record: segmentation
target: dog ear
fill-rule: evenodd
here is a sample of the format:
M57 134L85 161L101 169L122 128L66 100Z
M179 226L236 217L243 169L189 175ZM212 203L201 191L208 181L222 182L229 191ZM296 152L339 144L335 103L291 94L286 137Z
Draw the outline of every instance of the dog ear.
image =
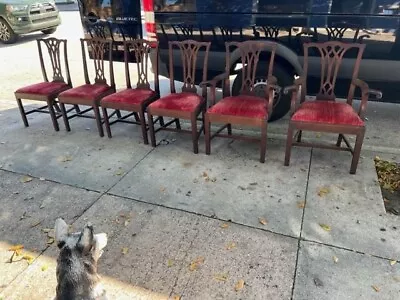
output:
M104 249L107 244L107 236L105 233L101 233L99 234L95 234L94 239L94 247L92 248L92 252L93 258L97 261L101 256L103 252L102 250Z
M61 218L58 218L55 223L55 239L57 244L59 248L62 248L62 245L64 245L67 237L68 235L68 226L65 221Z
M93 241L94 237L93 232L93 228L91 224L87 224L82 231L76 246L83 254L87 254L91 249L93 245Z

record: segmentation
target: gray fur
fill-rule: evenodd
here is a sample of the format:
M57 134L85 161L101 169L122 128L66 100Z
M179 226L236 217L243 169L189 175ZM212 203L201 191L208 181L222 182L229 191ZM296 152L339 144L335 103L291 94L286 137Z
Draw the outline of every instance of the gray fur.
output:
M57 245L60 249L60 253L57 262L57 283L56 296L55 300L103 300L107 299L105 290L101 287L99 275L97 273L97 262L102 253L102 249L107 245L107 236L103 233L94 235L92 224L87 224L80 233L68 233L68 226L65 221L59 218L55 224L55 236Z

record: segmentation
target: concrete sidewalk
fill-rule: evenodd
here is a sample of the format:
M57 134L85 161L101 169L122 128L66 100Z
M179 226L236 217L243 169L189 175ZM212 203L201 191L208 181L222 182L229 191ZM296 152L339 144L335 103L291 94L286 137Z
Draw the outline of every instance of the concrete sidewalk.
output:
M400 291L400 258L399 218L385 213L373 161L375 155L398 159L397 153L371 151L376 146L367 139L357 175L349 175L350 154L312 149L294 149L290 168L283 166L284 142L279 131L269 130L274 138L269 139L266 164L258 163L258 145L216 138L210 156L203 155L204 143L200 145L201 153L196 155L191 152L190 137L183 134L159 134L160 145L154 149L141 143L140 128L127 124L113 125L113 139L98 137L93 119L75 119L71 121L71 132L54 132L48 115L30 115L30 128L24 128L14 101L2 101L0 109L0 232L0 296L4 299L51 299L55 293L55 263L57 249L43 229L52 228L57 217L62 217L78 231L88 221L93 223L96 231L108 233L109 242L99 263L99 269L111 299L184 299L398 299ZM26 260L7 264L12 253L7 249L16 244L22 244L36 259L29 266ZM202 262L196 270L189 270L190 263L200 258ZM245 287L235 292L235 284L244 279ZM382 120L375 118L372 124L379 124ZM379 128L367 128L378 133Z

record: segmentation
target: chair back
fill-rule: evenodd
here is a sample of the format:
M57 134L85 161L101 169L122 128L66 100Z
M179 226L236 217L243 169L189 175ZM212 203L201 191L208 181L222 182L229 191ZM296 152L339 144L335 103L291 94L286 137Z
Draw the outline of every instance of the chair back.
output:
M89 55L93 62L95 75L94 79L94 83L99 84L107 84L115 89L115 83L113 67L112 50L112 41L99 38L93 38L91 39L81 39L81 45L83 61L84 73L85 80L86 84L90 84L89 74L87 61L86 50L89 52ZM108 58L109 62L109 78L110 80L108 84L106 77L105 62Z
M158 59L158 42L151 42L144 39L137 39L135 40L130 40L124 41L124 58L125 64L126 82L127 88L132 88L132 85L130 77L130 65L134 65L129 63L131 60L136 61L135 65L137 66L136 72L138 79L136 84L136 88L141 89L145 89L150 90L149 74L148 74L150 62L150 50L155 51L154 54L156 58L155 63L152 67L154 76L154 89L159 95L159 82Z
M37 39L38 50L41 68L44 81L48 82L50 73L49 71L51 65L51 77L52 81L64 82L71 86L72 86L68 62L67 44L67 40L63 39L52 38ZM42 50L44 49L48 50L45 52Z
M316 97L317 100L336 100L335 91L335 86L340 68L342 64L344 56L349 53L350 50L357 50L355 55L356 55L352 69L351 79L357 79L360 65L365 47L365 44L353 43L346 43L338 41L330 41L322 43L304 43L304 62L303 73L304 83L301 90L301 102L305 101L305 98L307 94L307 80L309 68L309 58L310 50L320 56L320 86L319 91ZM351 88L348 95L348 101L351 102L355 89Z
M187 40L183 41L169 41L169 62L170 84L171 93L175 93L176 91L174 79L174 70L177 66L182 69L183 77L183 83L182 92L197 93L197 89L195 84L196 80L196 71L201 69L202 77L201 81L207 81L207 76L208 58L211 42L199 42L192 40ZM175 60L174 53L174 49L179 49L180 58L181 58L180 64ZM207 96L207 87L202 87L202 95L205 99ZM200 50L204 49L204 51Z

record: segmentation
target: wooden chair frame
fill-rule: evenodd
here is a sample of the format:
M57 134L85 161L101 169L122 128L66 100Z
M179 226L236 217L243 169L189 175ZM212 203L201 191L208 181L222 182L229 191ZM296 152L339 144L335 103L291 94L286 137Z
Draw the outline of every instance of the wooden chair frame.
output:
M270 54L268 63L267 84L265 91L265 106L267 109L266 119L262 119L228 115L220 115L205 113L205 133L206 153L208 156L211 152L211 140L215 137L221 137L257 141L261 141L260 158L260 162L265 163L267 135L268 117L272 114L274 94L276 92L280 92L280 88L277 84L277 79L272 75L277 43L270 41L247 41L243 42L226 42L226 67L225 72L217 76L212 80L201 83L201 87L209 86L211 90L210 97L210 107L216 103L216 91L217 83L222 81L223 87L223 98L231 96L230 91L230 79L229 81L231 62L231 50L233 47L239 50L242 65L247 67L242 67L242 85L239 95L257 96L254 90L255 85L256 73L259 63L267 63L264 61L260 61L260 54L266 52ZM232 135L232 129L231 124L237 124L261 128L261 138L254 138L246 136L236 135ZM211 123L222 123L224 125L211 135ZM226 128L227 134L220 133ZM261 97L259 101L264 101Z
M103 137L104 133L102 125L103 122L100 114L99 105L100 100L104 97L115 92L115 83L113 67L112 50L112 41L99 38L93 38L89 39L80 39L82 53L85 84L91 84L89 77L89 75L85 48L91 48L93 54L93 58L95 73L94 84L107 84L107 82L104 65L106 55L108 56L109 64L109 75L110 83L109 85L110 89L95 98L91 104L90 108L81 111L78 105L87 105L86 102L82 102L79 98L73 97L68 97L60 96L59 101L65 125L67 131L70 131L69 120L75 117L91 118L96 120L98 131L100 136ZM72 104L77 108L76 113L68 116L68 112L65 107L65 104ZM94 116L85 114L93 109ZM119 110L116 113L120 116Z
M46 113L50 114L55 131L59 131L59 125L57 119L61 117L61 112L56 100L59 93L72 87L68 61L67 40L54 38L47 38L45 39L37 39L37 43L41 69L44 82L50 82L48 78L48 73L45 65L42 48L42 44L46 46L50 60L52 69L52 82L60 82L68 84L65 88L60 89L55 93L47 95L41 95L17 92L15 92L15 95L22 119L24 123L25 127L30 127L26 116L35 112L42 113ZM47 105L30 110L26 112L22 103L22 99L42 101L46 102ZM63 72L63 65L64 64L65 69ZM60 55L62 51L64 55Z
M150 106L147 110L150 136L151 138L151 144L154 148L156 145L156 140L155 133L162 130L191 133L194 153L198 154L198 143L201 133L204 129L204 125L203 123L207 100L207 86L201 87L202 102L193 113L180 110L162 109L154 109ZM199 42L192 40L187 40L183 41L169 41L169 56L170 90L171 94L176 94L176 89L174 79L174 49L178 48L181 55L183 78L183 83L182 92L197 94L197 88L195 84L196 68L197 61L200 50L204 49L204 55L202 81L206 81L207 77L208 57L211 44L210 42ZM179 119L187 119L191 121L191 130L185 130L181 128ZM164 124L163 118L153 119L154 114L161 117L170 117L174 119ZM159 120L160 127L155 130L154 123ZM197 127L197 121L203 121L199 131ZM175 124L176 128L169 128L171 124ZM203 115L199 120L198 116L201 114Z
M346 103L352 106L356 88L360 88L361 92L361 104L358 113L359 117L363 120L365 113L369 95L374 95L379 99L383 96L380 91L369 89L368 84L357 78L365 44L351 43L345 43L338 41L330 41L322 43L308 43L304 44L304 62L303 75L295 80L294 85L285 88L284 93L292 92L291 103L291 117L305 100L307 93L308 56L311 48L317 49L321 57L321 78L320 89L315 101L335 101L336 97L334 93L335 84L340 67L346 52L352 49L358 49L358 54L354 66L349 90ZM293 121L292 118L289 123L284 166L289 166L292 146L312 147L352 152L353 158L351 164L350 173L355 175L359 159L365 132L365 125L360 126ZM335 133L339 134L336 145L332 146L318 143L301 142L303 130L320 132ZM344 134L349 134L356 135L356 141L353 149ZM297 105L297 100L301 88L300 103ZM345 143L346 147L341 147L342 141Z
M112 137L110 125L119 122L141 125L141 127L144 144L148 144L148 137L147 132L148 128L145 116L146 109L149 104L158 99L160 95L158 63L159 48L157 42L152 42L142 39L124 41L124 57L125 65L126 89L132 89L132 84L130 74L129 59L131 55L134 55L136 61L138 80L136 84L136 89L151 90L149 80L149 76L148 72L150 59L149 60L149 54L152 47L156 57L155 65L153 65L154 83L154 87L155 95L150 97L140 104L134 104L118 103L113 105L100 101L102 109L106 131L109 138ZM107 108L115 109L116 111L123 110L131 112L131 113L124 115L117 113L117 119L111 122L109 120L110 116L108 114ZM133 121L127 119L133 115L136 121Z

